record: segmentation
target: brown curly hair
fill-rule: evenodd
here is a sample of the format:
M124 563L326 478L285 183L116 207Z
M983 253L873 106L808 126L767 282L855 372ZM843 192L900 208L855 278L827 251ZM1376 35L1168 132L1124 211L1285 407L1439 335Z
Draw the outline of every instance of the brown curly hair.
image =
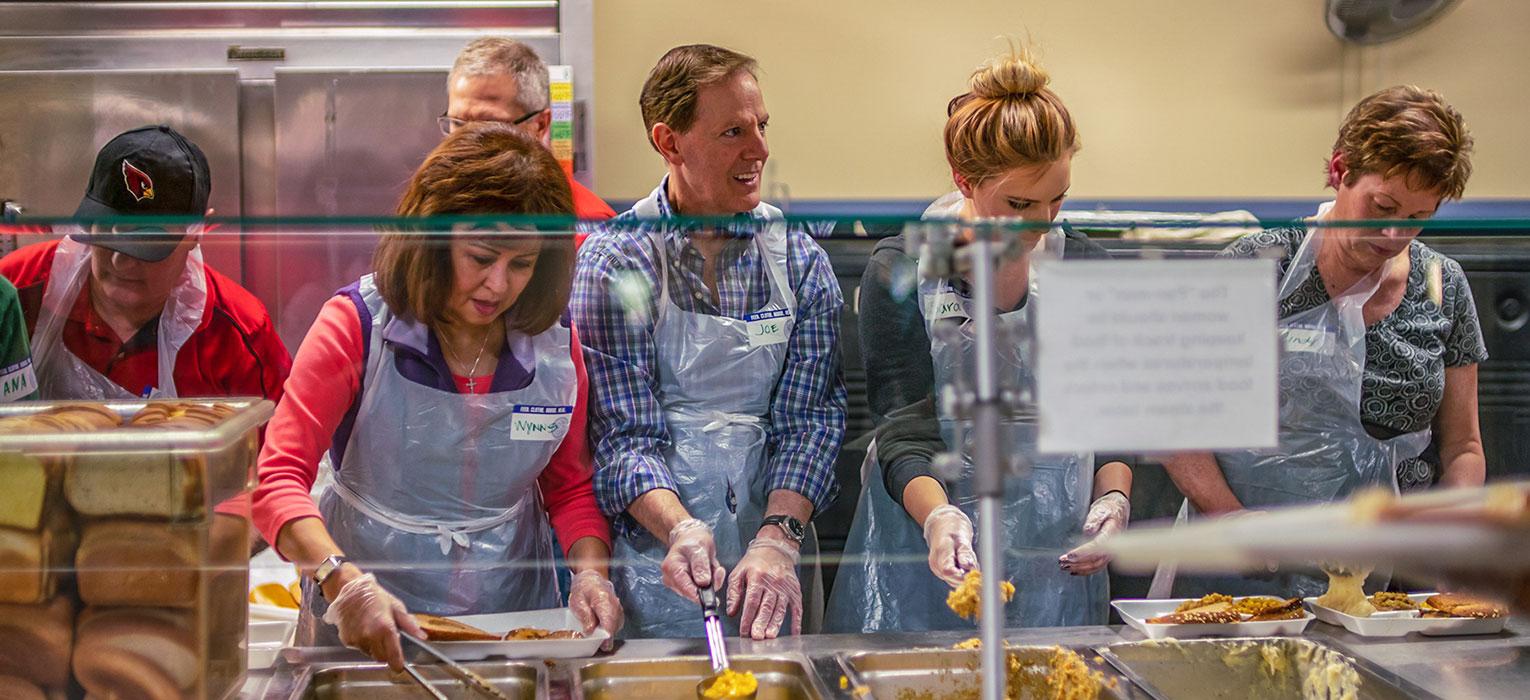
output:
M1461 198L1472 170L1471 155L1473 140L1461 114L1437 92L1405 84L1384 89L1361 100L1344 118L1332 151L1341 155L1348 169L1344 184L1351 184L1363 174L1374 173L1386 178L1402 174L1414 183L1439 192L1443 201ZM1338 183L1330 181L1328 186L1337 187Z
M492 122L471 122L455 130L430 152L412 177L395 213L404 218L444 215L574 215L572 194L563 169L545 146L516 128ZM451 294L453 275L448 244L451 234L394 231L382 235L373 255L374 280L384 300L396 314L435 325L443 320L442 302ZM539 334L555 324L567 308L573 276L574 240L568 233L539 235L540 251L530 282L506 314L507 327L531 335ZM475 233L490 243L524 239L524 234L494 236Z

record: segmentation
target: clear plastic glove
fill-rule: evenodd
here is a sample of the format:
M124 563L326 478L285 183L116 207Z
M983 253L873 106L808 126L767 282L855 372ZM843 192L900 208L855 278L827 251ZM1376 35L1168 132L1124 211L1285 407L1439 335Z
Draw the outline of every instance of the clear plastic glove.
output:
M923 533L929 548L929 568L935 576L953 587L960 585L967 571L978 568L976 555L973 548L974 532L973 524L966 514L954 505L947 504L936 508L928 514L923 524Z
M673 591L699 604L698 589L715 587L726 577L726 571L717 560L715 545L710 528L699 519L689 518L676 524L669 533L670 548L661 564L664 585Z
M728 585L728 615L740 615L740 633L757 641L776 638L788 612L792 615L791 634L800 634L803 613L802 594L796 567L800 555L796 547L780 540L758 537L752 542L734 570Z
M358 649L374 659L386 662L393 671L402 671L404 659L398 634L400 630L423 639L425 634L401 602L381 586L372 574L363 574L345 584L323 616L323 621L338 627L341 642L347 646Z
M623 609L611 582L597 571L587 568L573 577L569 595L569 607L582 626L584 634L590 634L598 627L606 631L612 638L605 641L602 646L602 650L609 650L618 631L622 628L624 621Z
M1110 560L1110 556L1099 549L1097 542L1100 538L1117 533L1126 528L1130 518L1130 500L1118 492L1110 492L1093 501L1087 514L1083 532L1091 540L1059 557L1060 568L1071 574L1079 576L1091 575L1105 568Z

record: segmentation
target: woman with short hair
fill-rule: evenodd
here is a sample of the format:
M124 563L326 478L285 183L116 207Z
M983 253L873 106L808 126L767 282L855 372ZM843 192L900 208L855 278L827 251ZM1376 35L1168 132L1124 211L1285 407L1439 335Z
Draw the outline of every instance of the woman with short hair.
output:
M609 529L595 502L586 425L587 380L578 336L566 316L574 256L571 236L529 234L497 226L455 225L449 233L385 233L374 254L374 270L325 304L299 351L286 397L270 423L260 463L253 518L264 537L305 573L300 639L309 644L336 638L398 668L403 663L396 630L421 634L408 611L445 615L506 612L556 607L560 602L552 535L555 530L573 574L568 603L588 632L598 626L614 634L622 624L622 611L607 577ZM572 215L571 194L557 162L543 146L509 126L472 122L449 135L416 171L397 209L400 216L532 214ZM315 504L309 493L326 450L334 467L334 484Z
M1326 165L1327 185L1335 189L1335 200L1320 208L1315 226L1292 226L1257 232L1234 242L1223 254L1239 258L1278 254L1280 332L1283 339L1280 367L1280 446L1275 450L1177 454L1164 464L1197 515L1220 515L1284 505L1340 500L1363 488L1412 489L1483 484L1485 468L1477 410L1477 365L1488 357L1470 288L1460 265L1416 240L1420 229L1402 222L1432 218L1441 203L1461 197L1470 175L1472 140L1461 115L1436 92L1399 85L1365 97L1346 116ZM1200 577L1181 581L1177 591L1292 596L1321 593L1325 579L1308 571L1284 571L1233 580ZM1399 225L1382 228L1345 227L1342 221L1400 219Z

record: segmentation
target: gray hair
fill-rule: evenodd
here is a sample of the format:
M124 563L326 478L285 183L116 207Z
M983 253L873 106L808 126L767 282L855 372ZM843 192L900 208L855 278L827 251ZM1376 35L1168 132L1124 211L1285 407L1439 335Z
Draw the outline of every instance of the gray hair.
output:
M512 77L516 83L515 105L528 112L544 110L550 106L548 67L534 50L522 42L502 37L482 37L471 42L459 53L449 75L449 82L461 77L502 75Z

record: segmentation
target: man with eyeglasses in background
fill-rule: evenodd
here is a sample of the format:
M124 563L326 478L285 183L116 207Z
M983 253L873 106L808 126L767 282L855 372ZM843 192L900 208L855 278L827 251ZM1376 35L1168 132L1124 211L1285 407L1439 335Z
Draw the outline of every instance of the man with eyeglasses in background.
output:
M292 362L262 303L238 284L205 264L200 248L203 225L130 224L122 221L78 227L67 237L24 247L0 259L0 273L16 286L31 338L31 348L41 399L117 400L138 397L213 397L258 396L278 401ZM87 189L74 217L81 220L142 216L161 217L209 216L210 172L202 150L168 126L144 126L116 136L98 152Z
M548 146L552 119L549 89L549 71L542 59L526 44L502 37L484 37L472 41L458 54L448 78L448 108L437 120L444 136L463 123L474 121L494 121L517 127ZM569 173L568 181L572 190L575 215L582 220L605 220L615 216L614 210L595 194L578 182Z

